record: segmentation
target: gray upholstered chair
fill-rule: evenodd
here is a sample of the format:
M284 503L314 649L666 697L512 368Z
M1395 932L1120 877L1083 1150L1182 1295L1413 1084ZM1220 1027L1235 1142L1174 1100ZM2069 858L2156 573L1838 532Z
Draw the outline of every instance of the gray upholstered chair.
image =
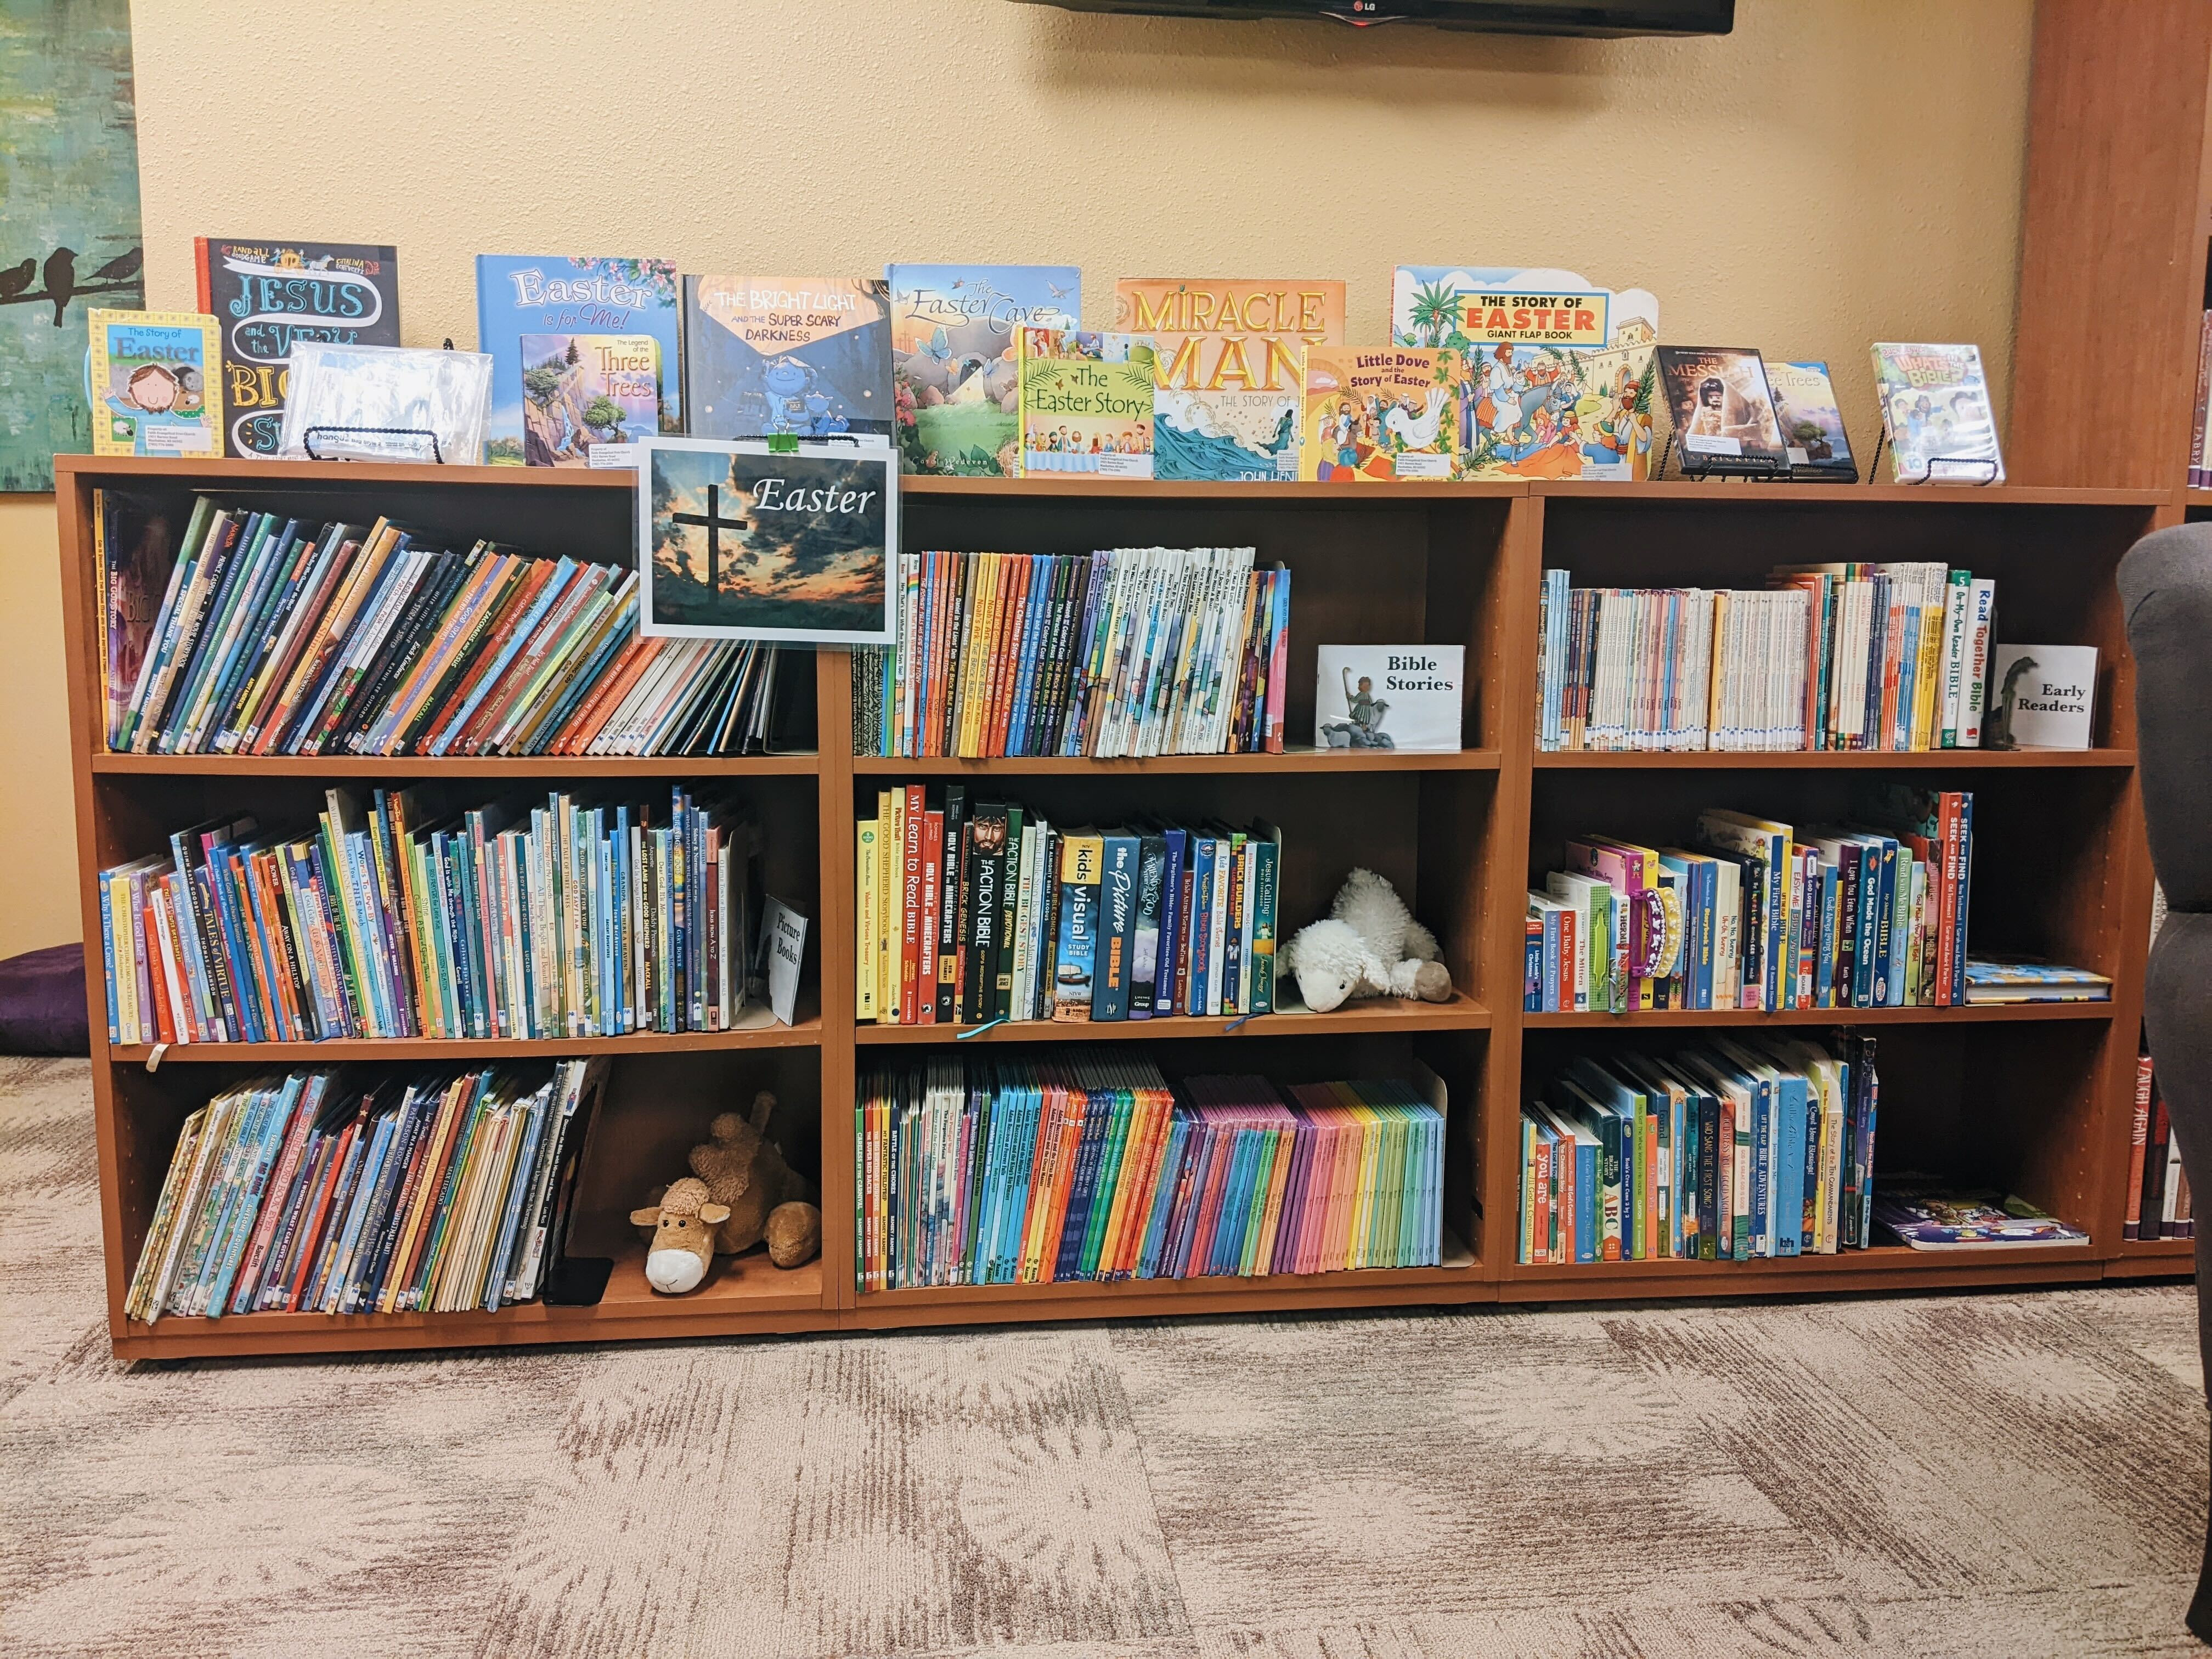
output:
M2169 910L2149 957L2145 1005L2150 1048L2191 1191L2212 1194L2212 523L2166 529L2146 538L2125 556L2118 573L2130 648L2136 663L2136 722L2141 784L2153 860ZM2212 1372L2212 1227L2197 1235L2197 1259L2201 1352ZM2208 1535L2206 1566L2186 1618L2198 1638L2212 1643L2212 1535Z

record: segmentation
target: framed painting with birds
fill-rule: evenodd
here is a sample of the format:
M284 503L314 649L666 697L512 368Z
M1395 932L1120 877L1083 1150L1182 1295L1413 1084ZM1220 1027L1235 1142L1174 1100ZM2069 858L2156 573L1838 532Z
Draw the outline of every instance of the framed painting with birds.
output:
M91 423L85 388L88 308L143 309L144 298L129 0L0 0L0 103L9 113L0 125L0 492L41 492L52 489L52 455L91 448Z

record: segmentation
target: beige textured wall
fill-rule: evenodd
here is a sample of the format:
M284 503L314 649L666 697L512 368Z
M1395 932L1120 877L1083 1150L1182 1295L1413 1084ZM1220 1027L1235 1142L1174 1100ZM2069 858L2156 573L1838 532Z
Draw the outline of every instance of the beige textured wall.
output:
M475 252L644 253L708 268L796 273L876 269L888 258L1071 261L1085 267L1089 320L1103 322L1120 274L1339 276L1349 280L1352 338L1380 340L1395 263L1543 263L1658 295L1663 337L1831 360L1856 433L1872 420L1866 343L1896 337L1978 339L2004 396L2024 143L2031 0L1741 1L1733 37L1691 42L1528 40L1328 24L1244 25L1080 15L998 0L685 0L680 3L394 0L337 9L143 0L134 14L149 305L189 307L195 234L286 235L397 244L408 343L471 342ZM0 806L0 954L72 935L66 784L52 731L59 690L51 542L30 508L0 512L0 657L10 717L8 799ZM222 96L249 64L254 96Z

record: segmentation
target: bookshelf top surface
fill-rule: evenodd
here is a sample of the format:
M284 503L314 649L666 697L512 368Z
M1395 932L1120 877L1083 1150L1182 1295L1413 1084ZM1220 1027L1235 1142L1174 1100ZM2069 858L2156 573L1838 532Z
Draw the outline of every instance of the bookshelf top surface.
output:
M1671 501L1706 506L1730 503L1849 505L1901 503L1924 506L2064 506L2104 507L2154 507L2168 505L2173 493L2166 490L2004 485L1985 486L1762 483L1670 479L1640 483L1537 481L1528 485L1528 493L1544 499L1572 501Z
M1380 506L1395 502L1498 500L1531 495L1548 500L1692 503L1700 507L1757 505L2068 506L2094 507L2153 507L2169 504L2175 492L2155 489L2111 489L2006 485L1986 487L1700 483L1676 479L1635 483L1557 481L1403 482L1389 483L1225 483L1049 477L1009 479L910 477L901 479L901 490L913 496L1036 501L1096 500L1363 501ZM627 492L635 476L627 469L580 469L289 460L171 459L57 455L57 475L69 479L173 479L184 483L539 488Z

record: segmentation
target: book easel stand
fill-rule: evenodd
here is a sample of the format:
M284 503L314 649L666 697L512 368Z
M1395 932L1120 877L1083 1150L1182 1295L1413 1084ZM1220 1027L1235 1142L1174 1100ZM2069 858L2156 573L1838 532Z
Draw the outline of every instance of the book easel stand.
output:
M355 459L391 459L391 457L360 458L336 455L317 454L314 445L318 434L357 434L421 439L428 441L434 464L443 465L443 458L436 434L429 429L413 428L335 425L315 425L307 428L303 440L307 459L313 461L334 461Z
M1984 457L1930 457L1920 476L1911 477L1900 477L1893 481L1900 484L1919 486L1933 482L1933 467L1939 464L1988 468L1987 475L1979 478L1965 480L1971 487L1985 487L1997 483L2001 464L1996 460ZM1880 460L1887 442L1887 428L1877 435L1876 447L1869 461L1865 483L1875 482Z

